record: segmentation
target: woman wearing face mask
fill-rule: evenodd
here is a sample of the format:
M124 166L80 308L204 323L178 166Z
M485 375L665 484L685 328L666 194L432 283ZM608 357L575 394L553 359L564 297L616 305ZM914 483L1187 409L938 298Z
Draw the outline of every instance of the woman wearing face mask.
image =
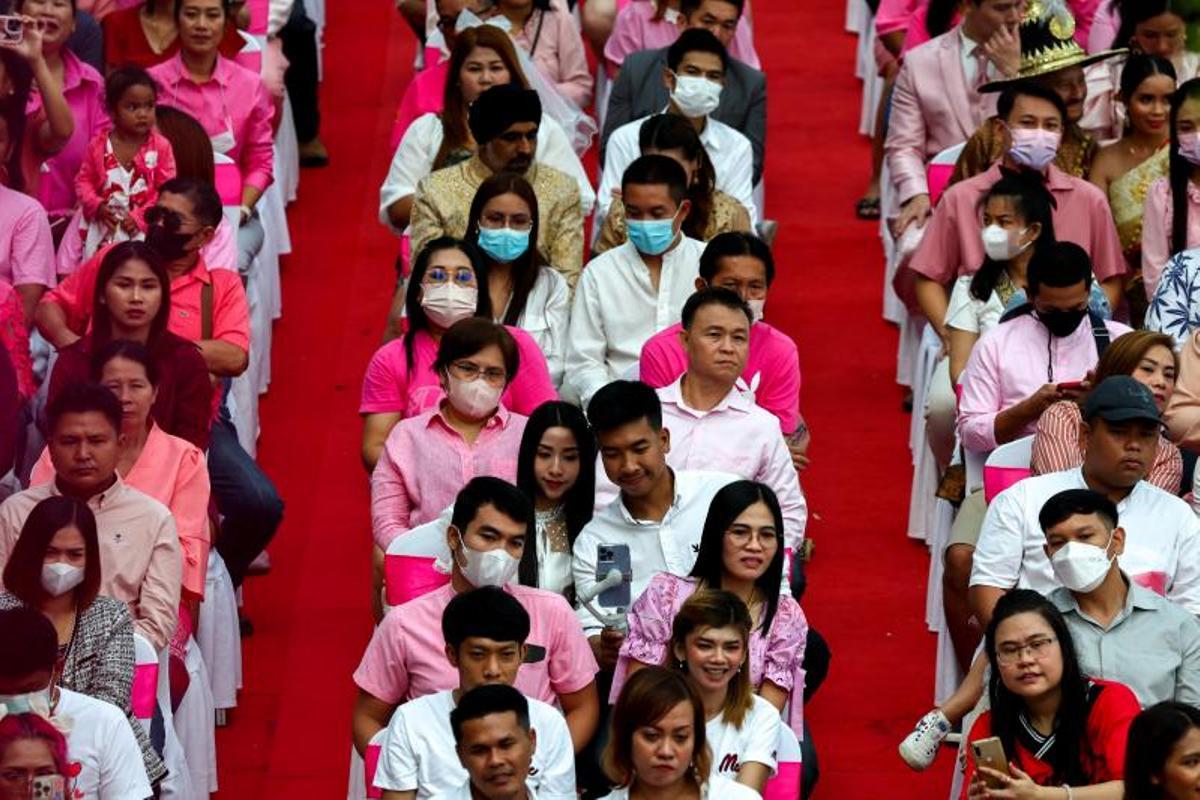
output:
M1164 334L1147 331L1133 331L1113 341L1099 360L1092 379L1092 385L1098 385L1111 375L1129 375L1150 388L1160 414L1164 411L1174 389L1179 365L1172 338ZM1055 403L1045 410L1039 419L1033 446L1031 466L1034 475L1077 468L1083 464L1083 453L1079 436L1082 403L1086 400L1086 395L1076 400L1065 400ZM1183 467L1180 451L1174 443L1160 435L1154 463L1146 477L1147 481L1172 494L1179 494Z
M1150 187L1145 200L1142 243L1142 277L1148 298L1153 300L1163 269L1172 255L1200 244L1200 170L1200 78L1181 84L1172 97L1170 119L1169 173L1167 177L1161 178Z
M601 800L703 800L710 797L732 800L753 800L761 796L748 787L713 774L713 753L707 742L705 705L693 685L677 671L655 666L642 670L626 683L612 712L609 740L602 757L603 772L616 787Z
M991 668L989 691L990 708L978 718L966 740L972 742L994 736L1000 738L1009 766L1009 775L987 768L968 758L962 796L965 800L1051 796L1120 800L1124 796L1125 752L1130 723L1140 710L1135 694L1122 684L1090 678L1080 672L1070 631L1056 607L1034 590L1014 589L999 600L986 633L985 645ZM1039 787L1064 787L1057 796L1040 791ZM991 790L988 783L999 784Z
M561 593L573 601L574 585L571 564L574 541L584 526L591 520L594 505L596 449L594 440L583 413L575 406L556 401L540 405L527 420L518 455L516 485L532 499L535 510L535 527L532 547L528 542L522 555L519 577L522 584Z
M440 399L440 379L434 368L440 342L447 329L460 320L474 316L493 319L490 293L478 291L481 284L487 285L485 262L477 246L444 236L429 243L416 260L407 284L405 303L407 332L379 348L372 358L365 374L359 413L363 416L362 460L369 471L374 468L388 434L399 421L431 408ZM557 399L545 359L533 337L517 327L507 327L519 353L519 366L500 398L506 409L526 416L544 402Z
M125 242L112 247L102 259L96 280L90 332L74 343L61 349L50 376L48 397L51 402L66 385L90 381L93 374L93 354L103 349L110 341L121 339L142 343L152 356L157 379L152 411L154 422L166 433L184 439L202 450L207 448L214 408L213 386L204 360L195 344L167 330L170 313L170 280L156 253L143 242Z
M499 173L486 179L476 192L468 216L466 240L479 247L485 259L488 294L495 321L524 330L533 338L545 356L551 380L556 387L561 386L569 309L569 288L563 275L546 263L538 249L529 245L537 241L539 220L537 199L533 189L525 178L512 173Z
M374 540L383 552L395 537L438 516L451 503L462 486L475 475L489 475L515 481L518 452L527 417L505 409L500 399L519 369L520 355L514 339L505 327L475 316L456 322L441 338L433 368L445 396L432 409L400 421L389 433L371 479L371 505Z
M133 621L124 602L98 594L101 582L101 562L94 515L84 502L58 495L41 501L30 513L4 567L3 584L8 590L0 595L0 610L23 606L41 611L53 624L58 634L59 654L57 669L60 686L113 704L125 712L140 746L149 780L156 784L167 772L144 730L132 714L131 689L134 670Z
M658 154L672 157L682 165L688 177L687 199L691 202L691 209L681 228L685 235L705 243L720 234L731 231L752 232L749 213L736 199L715 187L715 171L698 133L686 119L673 114L658 114L643 121L639 134L639 147L642 155ZM594 251L600 253L624 243L628 236L623 203L611 204Z
M49 721L36 713L10 713L0 719L0 800L28 800L32 798L45 798L49 800L71 797L71 766L64 734Z
M1196 796L1196 787L1200 782L1200 710L1186 703L1166 701L1147 708L1135 718L1130 726L1125 763L1125 800L1187 800Z

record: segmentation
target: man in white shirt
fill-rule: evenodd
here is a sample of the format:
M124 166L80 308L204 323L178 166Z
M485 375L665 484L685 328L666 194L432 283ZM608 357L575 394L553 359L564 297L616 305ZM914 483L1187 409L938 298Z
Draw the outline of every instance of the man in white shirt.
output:
M689 575L699 551L699 542L713 494L738 477L727 473L673 470L666 464L671 435L663 426L661 404L654 390L641 382L615 381L596 392L596 401L588 410L588 419L596 437L604 471L621 492L618 497L594 516L578 535L573 548L573 568L577 597L585 597L602 576L596 576L599 546L629 549L630 605L639 597L656 573L666 571L682 576ZM604 623L581 604L578 614L602 670L612 670L625 635Z
M724 47L712 33L704 29L687 29L667 51L667 66L661 77L670 95L665 113L683 116L695 127L714 167L716 188L731 196L745 207L754 223L759 222L759 214L753 199L753 151L750 141L743 133L711 116L718 106L729 63L729 57ZM639 133L648 116L625 124L613 132L606 145L605 160L597 196L598 219L606 216L622 173L640 154Z
M801 549L808 512L796 471L776 417L758 406L736 386L747 359L753 314L748 305L730 289L712 287L696 292L684 306L679 337L687 353L688 370L673 382L657 390L671 444L666 463L675 470L718 470L769 485L775 493L784 515L784 545L793 554ZM597 506L604 507L616 496L617 488L600 472L597 479Z
M639 156L624 172L621 189L627 219L628 241L591 260L577 284L569 330L564 394L586 406L598 389L616 378L628 377L636 369L642 346L652 335L676 322L687 298L692 294L704 245L682 234L681 227L690 210L690 201L686 199L687 177L682 165L666 155Z
M454 738L449 722L450 714L464 694L479 686L494 684L512 686L522 662L546 657L527 646L531 618L519 601L498 587L484 587L454 596L443 613L442 628L447 659L459 674L459 688L420 697L398 707L387 728L374 781L376 787L384 790L383 800L420 800L455 789L467 781L468 774L454 754ZM529 783L542 800L576 800L576 789L573 747L564 717L554 707L534 699L527 699L532 728L541 734L542 746L535 751L529 773Z
M142 800L152 795L141 753L128 719L120 709L109 703L56 686L55 666L58 658L58 637L53 624L41 613L26 606L0 612L0 704L11 714L30 713L71 722L66 737L71 768L79 767L68 796L82 800Z
M527 699L512 687L499 684L479 686L463 695L458 705L449 715L459 760L469 775L469 780L452 790L433 795L444 800L538 800L528 778L537 748L537 732L532 725Z

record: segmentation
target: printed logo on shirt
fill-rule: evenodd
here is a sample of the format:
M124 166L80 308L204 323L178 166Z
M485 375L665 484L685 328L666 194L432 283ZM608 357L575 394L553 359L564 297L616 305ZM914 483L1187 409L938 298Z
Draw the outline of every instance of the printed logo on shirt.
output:
M718 773L724 773L728 772L735 773L740 770L740 765L737 754L733 753L728 753L721 758L718 767Z

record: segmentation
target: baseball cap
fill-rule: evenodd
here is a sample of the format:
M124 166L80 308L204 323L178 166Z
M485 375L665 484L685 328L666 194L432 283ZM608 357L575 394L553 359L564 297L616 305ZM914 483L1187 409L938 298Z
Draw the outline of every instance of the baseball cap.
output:
M1147 387L1130 376L1120 375L1109 377L1091 390L1083 404L1082 415L1084 420L1090 420L1097 416L1108 422L1119 422L1142 419L1162 424L1161 416L1155 404L1153 396Z

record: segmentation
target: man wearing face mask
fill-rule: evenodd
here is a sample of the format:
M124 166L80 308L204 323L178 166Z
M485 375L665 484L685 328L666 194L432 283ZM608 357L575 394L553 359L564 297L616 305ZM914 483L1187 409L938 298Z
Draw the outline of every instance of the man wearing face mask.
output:
M576 753L593 737L599 717L599 703L595 685L596 663L574 613L561 594L515 584L514 580L534 513L529 499L513 485L494 477L476 477L457 494L447 538L449 582L445 586L392 609L376 629L353 678L360 690L353 713L352 732L355 745L361 755L372 736L385 727L399 703L457 687L459 676L447 667L441 620L453 597L480 587L497 586L518 600L528 613L530 628L525 644L527 654L513 685L525 695L562 708Z
M10 714L31 713L55 720L70 721L70 726L65 735L71 762L81 768L72 785L76 793L70 796L92 800L129 800L152 797L152 791L130 723L117 706L59 687L55 672L58 655L58 638L53 624L38 611L27 607L0 611L0 705Z
M591 260L576 290L570 322L563 391L586 405L597 390L614 379L631 374L636 369L641 349L650 336L674 323L695 286L703 244L686 236L680 228L691 207L686 197L686 175L681 164L666 155L642 155L625 170L622 182L622 201L626 212L628 241Z
M1004 90L999 99L997 116L991 121L997 136L1005 139L1005 158L985 172L954 185L943 194L918 246L909 263L898 271L894 283L897 292L917 306L946 342L944 323L949 301L949 286L960 276L973 274L983 262L985 253L979 205L987 191L1003 176L1001 168L1042 177L1054 201L1052 217L1057 241L1079 244L1091 259L1092 269L1113 309L1120 303L1123 278L1128 269L1105 193L1093 184L1064 173L1053 164L1061 138L1066 110L1060 95L1033 84L1019 84Z
M523 175L532 187L538 202L539 216L538 248L547 262L555 268L574 286L582 266L583 242L583 222L580 192L576 181L564 173L536 160L538 130L542 116L542 107L537 92L511 83L491 87L482 93L470 107L468 124L479 150L468 159L436 171L420 181L415 194L410 219L411 252L417 253L430 241L441 236L465 237L471 204L479 187L492 174L508 171Z
M753 152L748 138L736 129L712 117L719 104L730 61L725 49L712 33L702 29L685 30L667 52L667 63L661 77L670 94L664 113L683 116L695 127L715 169L715 187L731 196L747 209L753 223L759 222L759 215L753 200ZM616 129L608 140L603 172L597 194L597 206L601 217L606 215L624 171L640 154L639 133L648 115L636 119Z

